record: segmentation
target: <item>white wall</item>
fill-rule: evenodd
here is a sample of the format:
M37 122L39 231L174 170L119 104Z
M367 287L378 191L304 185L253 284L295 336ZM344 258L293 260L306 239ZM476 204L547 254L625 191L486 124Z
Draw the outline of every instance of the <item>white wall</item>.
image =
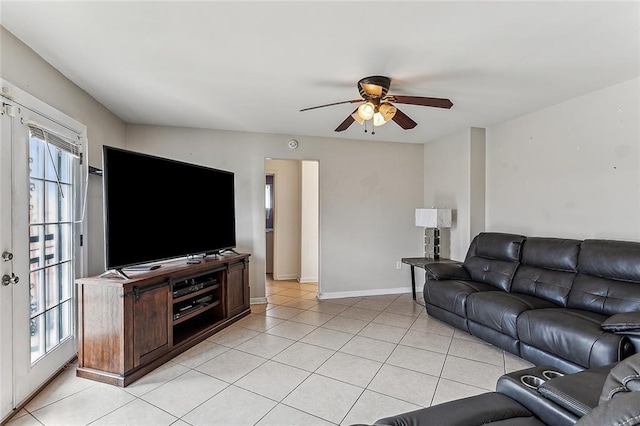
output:
M575 238L607 238L639 241L640 234L640 78L636 78L488 128L487 137L487 230L519 233L527 235Z
M88 164L101 169L102 158L101 152L103 144L123 147L125 143L125 124L102 105L73 83L3 27L0 27L0 76L16 86L87 126L88 134ZM104 272L104 256L101 184L91 177L90 181L87 211L88 234L84 240L88 245L88 274L92 275Z
M318 162L314 161L300 161L301 173L301 226L300 275L299 280L301 283L318 282L319 260L319 168Z
M420 237L422 230L414 226L414 209L423 204L423 145L381 142L377 138L364 141L327 138L295 137L299 142L299 149L289 150L286 144L292 135L263 134L155 126L127 125L126 146L130 149L232 171L236 174L236 217L238 250L251 253L250 268L251 298L264 297L265 258L264 186L265 158L319 160L320 224L320 297L330 297L405 291L411 289L408 267L398 271L395 264L403 257L420 255L422 248Z
M450 244L450 259L464 260L470 241L470 223L471 219L470 208L470 158L471 154L470 129L441 139L432 143L425 144L424 153L424 172L425 176L424 193L424 207L429 207L452 208L452 227L447 233L443 232L443 238L449 238Z
M285 160L266 160L265 165L267 174L274 174L275 200L274 216L273 275L274 280L290 280L299 278L300 270L301 230L301 173L299 161Z
M469 202L469 244L476 235L485 230L486 222L486 129L482 128L470 128L469 171L469 185L470 189Z
M425 205L451 206L457 210L451 234L451 258L463 260L471 239L482 227L483 217L486 231L519 233L524 235L583 239L600 238L640 241L640 77L486 128L485 188L480 185L482 165L482 137L470 129L425 145ZM485 208L480 209L483 193Z

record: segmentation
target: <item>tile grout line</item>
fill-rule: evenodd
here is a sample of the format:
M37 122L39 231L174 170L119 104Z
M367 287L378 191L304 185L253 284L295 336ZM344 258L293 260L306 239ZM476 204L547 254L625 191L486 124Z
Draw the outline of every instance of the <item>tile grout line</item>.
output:
M400 339L395 345L394 349L390 351L389 355L385 359L381 364L375 373L364 388L356 400L345 414L341 420L340 424L344 421L351 411L360 400L364 394L367 390L372 391L368 388L378 375L380 371L387 363L389 359L397 349L401 342L408 332L413 324L417 321L417 317L415 317L412 323ZM390 395L386 395L384 396L391 397ZM369 324L373 321L372 320Z

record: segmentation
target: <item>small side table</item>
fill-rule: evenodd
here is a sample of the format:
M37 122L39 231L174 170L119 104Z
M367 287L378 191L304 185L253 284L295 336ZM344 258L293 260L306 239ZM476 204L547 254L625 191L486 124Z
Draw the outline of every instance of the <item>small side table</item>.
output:
M437 259L439 260L424 258L426 257L416 257L412 258L402 258L400 262L410 265L411 269L411 274L412 294L413 300L416 300L415 270L415 266L426 270L425 265L429 264L438 263L455 263L459 264L460 262L448 259Z

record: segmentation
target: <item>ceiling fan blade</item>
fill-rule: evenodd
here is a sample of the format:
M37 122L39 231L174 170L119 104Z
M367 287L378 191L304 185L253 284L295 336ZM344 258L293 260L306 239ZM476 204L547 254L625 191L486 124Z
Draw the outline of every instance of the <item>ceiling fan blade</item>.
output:
M324 107L332 106L341 104L350 103L363 102L363 99L358 99L354 100L350 100L337 102L328 104L320 105L312 107L305 108L300 110L300 112L316 109Z
M386 100L397 103L417 105L449 109L454 105L449 99L441 98L423 97L415 96L391 95L386 97Z
M355 117L354 119L353 115L357 110L356 108L353 113L348 116L335 130L336 132L340 132L346 130L349 126L355 122Z
M401 127L406 130L408 129L412 129L417 126L417 123L410 118L405 114L403 112L396 108L396 112L393 118L394 123L395 122Z

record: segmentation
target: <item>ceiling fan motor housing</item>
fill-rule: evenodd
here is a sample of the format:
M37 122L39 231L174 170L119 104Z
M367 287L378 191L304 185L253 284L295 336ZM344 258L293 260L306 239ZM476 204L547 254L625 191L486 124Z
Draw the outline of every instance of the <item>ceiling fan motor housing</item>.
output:
M360 95L365 99L379 99L384 97L388 92L390 86L391 80L390 78L383 76L371 76L360 79L357 85Z

